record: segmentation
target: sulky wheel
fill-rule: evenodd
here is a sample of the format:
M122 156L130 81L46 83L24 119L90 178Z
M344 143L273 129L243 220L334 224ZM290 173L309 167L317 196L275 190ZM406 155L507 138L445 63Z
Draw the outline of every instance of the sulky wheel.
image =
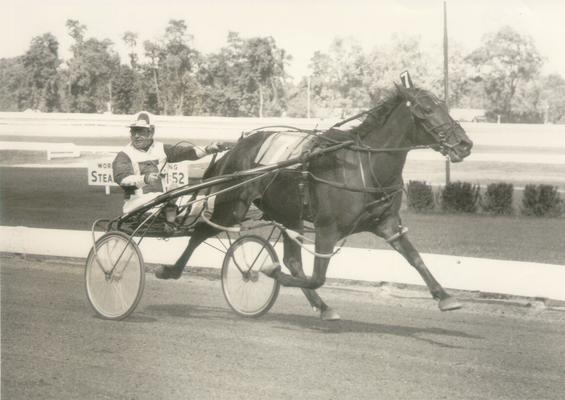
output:
M143 259L139 248L126 234L119 232L111 232L103 235L100 239L96 241L95 248L91 249L86 262L85 276L87 297L92 307L99 316L106 319L117 320L124 319L134 311L141 298L145 282L145 272Z
M221 277L224 296L229 305L237 314L247 317L257 317L269 311L276 300L280 289L280 283L260 272L261 268L268 265L278 264L278 258L272 245L266 240L258 236L248 235L239 238L230 246L223 260Z

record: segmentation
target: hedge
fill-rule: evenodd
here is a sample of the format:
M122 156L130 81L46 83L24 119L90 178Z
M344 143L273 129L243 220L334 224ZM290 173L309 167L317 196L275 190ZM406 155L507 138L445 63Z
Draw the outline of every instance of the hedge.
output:
M456 182L448 184L435 195L432 186L424 181L414 181L410 180L406 188L408 208L416 212L428 212L434 209L435 202L440 204L442 210L450 212L456 212L473 213L479 210L479 206L486 213L494 215L511 215L514 211L513 205L514 199L514 184L501 182L487 185L485 193L481 195L479 186L466 182ZM562 215L565 211L565 203L561 198L557 187L543 184L530 184L525 186L522 197L521 214L529 216L550 216L554 217Z
M523 215L534 216L559 216L562 211L562 202L557 187L543 184L538 185L530 184L525 186L522 202L522 206L521 210Z
M480 187L477 185L473 185L467 182L461 182L457 181L446 185L440 192L441 206L443 210L451 212L456 212L473 213L477 211L477 209L480 193Z
M510 215L513 211L513 196L514 188L512 184L506 183L493 183L488 185L486 191L482 197L481 205L483 210L489 214L500 215Z
M408 182L407 188L408 208L420 212L431 211L434 207L434 197L433 190L431 185L421 181L412 181L412 180Z

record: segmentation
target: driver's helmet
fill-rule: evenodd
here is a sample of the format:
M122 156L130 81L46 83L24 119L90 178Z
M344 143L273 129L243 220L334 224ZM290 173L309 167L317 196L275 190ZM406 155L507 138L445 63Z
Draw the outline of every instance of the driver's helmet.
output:
M137 114L136 113L135 121L131 124L129 125L130 131L131 129L140 128L149 128L152 133L156 130L154 124L151 124L151 118L150 114L146 111L142 111Z

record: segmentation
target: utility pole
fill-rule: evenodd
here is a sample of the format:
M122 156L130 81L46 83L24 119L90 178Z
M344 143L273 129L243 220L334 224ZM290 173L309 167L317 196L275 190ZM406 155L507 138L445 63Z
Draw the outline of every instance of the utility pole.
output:
M444 16L444 35L443 39L444 61L444 100L449 113L449 101L448 80L448 45L447 22L447 2L448 1L444 0L443 6ZM445 179L446 187L450 182L450 161L448 157L446 157L445 164Z

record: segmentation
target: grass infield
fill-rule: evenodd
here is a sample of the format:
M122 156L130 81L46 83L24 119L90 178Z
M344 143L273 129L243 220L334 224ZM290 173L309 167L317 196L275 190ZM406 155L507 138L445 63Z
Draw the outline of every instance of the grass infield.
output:
M410 229L409 238L420 252L429 253L561 264L565 264L565 249L563 238L565 231L565 218L537 218L516 216L506 217L494 217L485 215L417 214L406 210L402 213L404 225ZM104 187L87 186L87 170L83 168L18 168L0 167L0 225L47 228L89 230L92 222L97 218L114 217L121 213L122 197L121 189L113 187L110 196L104 195ZM358 234L348 240L346 245L351 247L389 248L385 242L369 234Z

